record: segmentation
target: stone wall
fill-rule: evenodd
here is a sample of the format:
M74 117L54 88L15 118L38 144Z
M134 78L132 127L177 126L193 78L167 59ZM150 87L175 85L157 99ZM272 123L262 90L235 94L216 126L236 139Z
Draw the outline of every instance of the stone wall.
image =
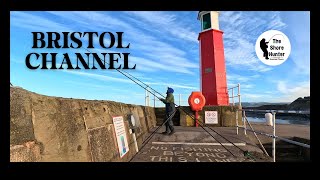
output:
M138 145L140 147L147 132L156 125L156 116L155 118L154 108L108 101L88 100L66 98L52 97L36 94L17 87L10 87L10 161L41 161L60 162L115 161L119 161L124 162L129 161L136 152L132 136L129 132L128 114L133 114L139 125L136 133ZM118 151L117 144L112 118L114 116L123 116L129 145L129 151L124 157L120 158ZM31 142L32 146L26 144Z
M230 126L235 127L236 125L236 113L239 108L237 107L239 106L205 106L202 111L199 112L199 120L200 122L204 122L205 116L205 111L218 111L218 124L207 124L205 125L212 126L222 126L226 127ZM195 113L192 111L190 107L180 107L179 113L180 111L180 125L183 126L194 126L194 120L189 116L184 112L186 112L194 116ZM243 125L241 112L239 110L238 115L238 123L239 125Z
M40 150L40 146L36 144L35 143L34 141L30 141L25 143L24 143L21 145L10 145L10 162L36 162L41 160L41 158L40 154L41 154Z

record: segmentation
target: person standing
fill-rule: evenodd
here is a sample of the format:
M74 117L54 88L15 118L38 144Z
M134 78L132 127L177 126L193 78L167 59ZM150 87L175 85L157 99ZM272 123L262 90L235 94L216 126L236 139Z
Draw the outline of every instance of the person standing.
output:
M173 92L175 91L172 88L168 87L166 94L167 94L166 99L160 98L161 101L165 104L166 110L166 116L165 120L169 119L168 120L165 124L167 130L161 133L167 135L171 135L175 132L172 119L174 115L173 113L175 113L175 106ZM169 116L172 115L171 117Z

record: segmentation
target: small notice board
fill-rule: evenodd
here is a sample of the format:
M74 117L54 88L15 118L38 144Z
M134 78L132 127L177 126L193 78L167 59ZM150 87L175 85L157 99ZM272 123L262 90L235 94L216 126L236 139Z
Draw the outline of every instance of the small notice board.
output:
M205 111L205 123L208 124L218 124L218 112L216 111Z
M119 152L121 159L129 150L129 149L125 127L124 123L123 118L122 116L115 116L117 117L113 117L113 122L116 136Z

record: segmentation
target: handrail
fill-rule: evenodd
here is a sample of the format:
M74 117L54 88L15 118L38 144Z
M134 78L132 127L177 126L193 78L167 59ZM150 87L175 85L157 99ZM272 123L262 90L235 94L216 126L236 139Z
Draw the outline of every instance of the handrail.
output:
M251 109L247 109L243 108L245 109L239 109L239 111L243 111L256 112L266 112L266 113L268 112L273 113L271 112L280 113L297 114L310 114L310 111L303 111L287 110L265 110Z
M261 142L257 135L254 131L253 127L251 125L251 123L250 123L244 113L244 117L249 126L253 132L261 147L264 153L268 156L269 156L269 155Z
M239 87L238 86L237 84L236 86L228 88L228 90L231 89Z
M256 134L264 135L268 137L273 139L272 142L272 150L273 162L275 162L275 156L276 146L275 139L279 139L288 143L311 149L310 148L310 145L295 141L275 135L275 124L276 126L275 119L275 114L278 113L283 113L302 114L310 114L310 111L303 111L283 110L266 110L248 109L238 109L237 112L240 111L242 112L243 116L242 115L243 123L244 123L243 126L238 126L240 125L236 124L237 135L238 133L238 128L243 128L244 130L244 134L247 135L247 133L245 132L249 131L253 132L255 136L258 140L260 144L261 145L262 145ZM246 111L257 112L261 112L272 113L272 117L273 121L272 125L273 127L273 135L266 133L253 130L245 114ZM248 122L248 123L251 128L251 129L246 128L246 122ZM236 118L237 120L237 115Z
M251 129L245 128L241 126L237 126L237 127L245 129L248 131L254 132L259 134L267 136L271 138L277 138L286 142L300 146L308 148L310 148L310 145L299 142L284 138L279 136L266 133L265 132L253 131Z
M240 89L240 85L239 83L235 86L227 89L228 91L229 100L231 97L232 101L232 104L234 107L235 103L234 101L235 97L238 97L238 106L241 107L241 98ZM234 89L237 88L237 92L238 91L236 95L234 95ZM229 91L231 88L231 95L229 95Z
M175 100L177 100L179 106L183 103L189 102L188 101L186 97L186 100L183 100L186 95L189 96L189 94L184 94L186 93L181 94L182 93L174 95L176 96ZM156 107L156 102L161 102L161 100L157 99L154 95L152 99L152 95L151 97L147 94L146 93L147 100L146 98L145 106L150 106L150 103L147 103L151 100L153 103L153 107ZM167 95L163 94L161 94L165 97Z

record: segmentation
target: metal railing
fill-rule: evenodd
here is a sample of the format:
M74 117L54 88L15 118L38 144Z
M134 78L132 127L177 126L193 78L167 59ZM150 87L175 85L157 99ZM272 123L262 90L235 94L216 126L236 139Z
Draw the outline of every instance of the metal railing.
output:
M155 95L150 94L146 89L145 94L145 106L162 107L164 107L164 105L161 101L155 97ZM176 104L180 106L183 105L188 106L188 98L190 94L175 94L175 98ZM166 95L167 94L163 94L164 98ZM186 98L183 96L187 96ZM157 103L161 102L160 104ZM152 102L152 106L151 104ZM187 100L184 100L185 99Z
M145 90L145 106L150 106L150 95L149 90L150 92L149 86L147 86Z
M234 107L235 103L235 98L238 97L238 106L241 107L241 100L240 89L240 85L238 82L237 86L236 86L229 88L228 88L229 99L231 98L232 104ZM235 97L234 92L236 88L237 90L237 94ZM229 93L230 91L229 91L231 88L231 96Z
M247 131L253 132L265 154L269 156L261 142L257 135L258 134L266 136L270 138L273 138L272 143L272 152L273 162L276 162L276 139L278 139L286 142L292 144L310 149L310 145L295 141L281 137L276 135L275 127L276 123L276 116L275 118L276 113L283 113L302 114L310 114L310 111L294 111L274 110L264 110L244 109L238 109L236 116L236 133L238 136L239 132L239 128L245 129L244 130L244 134L247 135ZM245 111L252 111L259 112L272 113L272 119L273 123L272 124L273 130L273 134L269 134L264 132L255 131L248 120L246 116ZM242 118L243 126L239 126L238 121L238 112L241 111L242 113ZM250 127L250 129L249 130L246 126L247 123Z
M240 89L240 85L239 82L236 86L229 88L228 87L229 100L230 98L234 107L235 103L238 103L238 105L241 109L241 98ZM157 103L157 102L161 102L153 95L153 99L151 94L147 91L149 90L150 91L151 90L147 87L145 91L145 106L152 106L151 103L153 103L153 107L156 107ZM179 106L182 105L188 106L188 98L191 95L189 94L175 94L175 100L179 103L177 103ZM238 102L235 102L235 98L239 99L238 100ZM162 102L160 106L163 106ZM166 96L165 94L162 95ZM183 96L187 96L187 97L185 97ZM229 94L230 93L231 91L231 94ZM236 96L235 94L236 92Z

